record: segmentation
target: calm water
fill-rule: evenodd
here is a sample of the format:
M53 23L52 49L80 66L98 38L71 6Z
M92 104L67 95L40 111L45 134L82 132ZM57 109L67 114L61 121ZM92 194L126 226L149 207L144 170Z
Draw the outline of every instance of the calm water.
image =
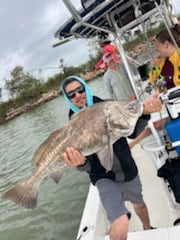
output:
M74 169L67 168L63 177L60 183L56 185L50 177L44 180L40 187L38 198L38 205L36 209L32 210L28 210L7 200L0 200L0 240L47 240L74 240L76 237L86 197L88 191L89 181L88 177L86 173L81 173ZM36 149L52 131L63 125L69 119L67 118L68 108L61 96L39 107L32 111L22 115L4 125L0 126L0 189L1 195L9 187L20 180L31 174L31 160ZM102 79L98 78L99 79L89 82L94 94L105 98L105 92Z

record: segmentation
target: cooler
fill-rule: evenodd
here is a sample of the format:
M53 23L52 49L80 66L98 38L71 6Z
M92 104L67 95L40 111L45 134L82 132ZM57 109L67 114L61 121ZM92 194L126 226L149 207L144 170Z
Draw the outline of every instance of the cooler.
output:
M169 139L173 142L180 140L180 118L173 120L172 121L165 124L165 128L169 137ZM178 155L180 156L180 146L174 148L176 149Z

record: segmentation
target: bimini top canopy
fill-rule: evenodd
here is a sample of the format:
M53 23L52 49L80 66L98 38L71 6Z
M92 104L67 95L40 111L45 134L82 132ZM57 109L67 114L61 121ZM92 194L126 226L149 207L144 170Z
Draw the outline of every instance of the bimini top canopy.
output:
M125 52L121 43L120 39L124 32L133 28L139 25L147 20L158 12L161 15L164 22L168 13L167 7L169 3L169 0L81 0L82 6L81 10L76 10L76 9L71 2L71 0L62 0L71 14L72 16L56 31L55 36L59 41L52 46L55 47L60 45L75 38L90 38L97 37L100 39L106 39L110 33L113 35L115 44L119 47L119 51L122 61L123 62L130 82L132 86L138 99L138 93L134 81Z
M67 0L63 2L68 8L72 8L68 10L72 13L72 9L74 11L71 18L70 18L56 31L55 36L57 38L65 41L73 36L77 38L90 38L96 36L104 36L103 32L109 32L107 31L115 32L114 23L116 23L117 28L122 28L136 20L138 25L137 18L147 17L151 16L157 5L161 5L161 0L98 0L81 0L82 6L83 6L78 12L69 1L71 0ZM162 1L163 5L166 1Z

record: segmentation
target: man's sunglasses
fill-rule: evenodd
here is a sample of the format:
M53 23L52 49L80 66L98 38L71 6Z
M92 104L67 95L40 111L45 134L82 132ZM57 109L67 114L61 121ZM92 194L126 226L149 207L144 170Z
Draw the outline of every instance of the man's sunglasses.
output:
M113 55L110 53L108 53L105 57L106 59L110 57L111 56Z
M77 93L81 94L85 92L85 89L83 85L80 86L73 90L68 92L66 92L66 94L69 99L73 99L76 95L76 93Z

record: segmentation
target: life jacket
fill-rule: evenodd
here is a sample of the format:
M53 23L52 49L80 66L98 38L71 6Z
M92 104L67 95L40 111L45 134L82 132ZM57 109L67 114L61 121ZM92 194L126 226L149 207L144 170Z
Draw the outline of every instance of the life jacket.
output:
M168 60L171 62L174 68L174 70L173 81L175 86L179 86L180 84L180 53L179 55L178 51L175 51L172 56L170 56ZM156 68L154 69L149 72L149 79L150 83L154 86L155 85L155 81L161 78L162 77L161 72L165 63L166 59L161 58L158 63Z

